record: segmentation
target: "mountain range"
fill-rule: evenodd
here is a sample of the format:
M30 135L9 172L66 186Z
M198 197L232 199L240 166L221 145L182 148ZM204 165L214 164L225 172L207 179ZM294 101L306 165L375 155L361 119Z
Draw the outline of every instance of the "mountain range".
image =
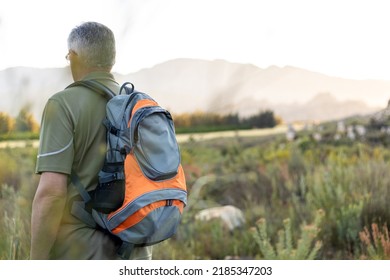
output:
M365 115L377 112L387 106L387 101L390 96L390 81L376 80L356 80L334 77L290 66L282 67L272 66L264 69L250 64L242 64L219 60L210 61L193 59L175 59L127 75L113 73L119 83L127 81L132 82L138 90L148 93L162 105L174 114L199 111L222 113L220 114L237 113L241 116L249 116L258 113L263 110L271 110L286 122L303 121L325 121L338 119L354 115ZM15 116L23 106L29 106L32 113L39 121L45 103L50 96L66 87L72 80L69 68L52 68L42 69L22 67L15 67L0 71L0 94L1 98L0 111Z

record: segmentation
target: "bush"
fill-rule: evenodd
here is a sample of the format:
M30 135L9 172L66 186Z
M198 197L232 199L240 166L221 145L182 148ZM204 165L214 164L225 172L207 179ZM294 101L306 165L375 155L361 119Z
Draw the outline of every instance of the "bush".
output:
M367 143L316 143L305 140L304 146L301 141L287 142L278 137L246 138L238 137L233 139L218 139L210 141L192 141L181 144L182 159L189 190L188 205L184 210L183 220L175 237L155 246L154 255L155 259L214 259L237 258L256 259L260 258L343 259L355 259L359 258L380 259L387 258L388 234L384 228L380 229L379 225L390 224L390 216L387 205L390 198L390 151L385 146ZM21 149L0 149L0 214L0 237L0 259L16 258L23 259L28 258L31 201L37 184L37 177L33 174L37 150L31 148ZM239 230L230 233L223 230L218 222L204 223L195 222L195 217L197 209L225 204L233 204L244 212L247 225ZM316 223L317 209L324 209L321 221ZM257 229L257 237L250 229ZM377 224L378 228L372 228L371 224ZM264 222L256 224L259 220Z
M278 231L278 239L273 246L273 244L267 232L267 224L265 219L261 219L256 223L256 227L253 231L253 236L264 259L273 260L311 260L315 259L323 243L315 240L318 234L321 221L324 212L321 210L317 212L317 216L313 224L309 225L303 224L301 227L301 236L296 242L293 237L291 223L290 219L284 219L284 229Z
M359 236L363 246L365 252L362 256L362 259L367 259L367 258L371 259L380 260L390 260L390 237L388 229L386 224L380 229L377 223L373 223L371 226L371 231L366 227L364 227L364 230L360 232Z

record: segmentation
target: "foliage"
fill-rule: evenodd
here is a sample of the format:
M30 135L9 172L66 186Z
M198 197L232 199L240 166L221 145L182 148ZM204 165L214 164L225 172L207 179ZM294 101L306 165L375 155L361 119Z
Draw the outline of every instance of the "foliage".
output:
M189 197L181 225L175 237L155 246L154 255L155 259L220 259L235 258L256 259L260 258L301 259L387 259L388 234L385 229L367 228L373 224L390 224L390 213L387 203L390 199L390 151L385 144L366 142L317 142L307 135L289 143L281 135L269 137L238 137L199 141L191 140L181 145L182 159L188 185ZM28 259L31 202L37 183L37 177L34 173L36 149L29 147L22 149L0 149L0 237L0 259ZM206 224L195 219L196 213L204 207L231 204L243 210L246 223L243 227L230 232L223 229L217 219ZM259 238L260 231L263 242L261 246L254 239ZM316 219L319 209L323 209L321 219ZM257 237L253 233L253 228L257 229ZM260 220L264 224L256 224Z
M33 132L37 132L39 128L39 126L35 120L30 110L29 106L24 106L20 111L15 120L15 130L17 131L24 132L29 131Z
M37 185L37 177L33 174L34 170L34 163L36 156L36 151L30 147L26 149L0 149L0 236L2 237L0 241L0 259L29 259L30 237L30 212L32 199Z
M3 134L5 134L11 132L14 128L14 120L11 116L6 113L0 112L0 135Z
M276 260L311 260L315 259L322 245L321 241L314 241L319 231L319 227L323 216L323 211L321 210L317 212L317 216L313 224L309 225L303 224L301 227L301 236L296 243L296 247L294 244L290 219L286 219L283 221L284 225L284 230L278 231L278 239L275 245L272 244L267 232L266 219L261 219L256 223L256 227L253 231L253 236L258 246L260 251L265 259Z
M260 112L256 115L243 119L242 123L250 127L264 128L269 127L273 127L277 125L277 121L274 115L273 111L267 110L266 111L262 111Z
M381 260L390 260L390 240L389 231L386 224L383 226L381 231L377 223L373 223L371 226L371 233L368 227L364 227L364 230L359 233L360 238L362 242L362 244L365 249L367 255L363 255L362 258L376 259Z
M23 139L38 139L39 125L35 119L30 111L30 106L26 105L19 111L18 115L14 118L6 113L0 112L0 141L8 140Z
M264 111L260 111L257 115L241 118L236 114L221 115L213 112L199 112L178 114L174 116L175 127L178 133L198 132L221 131L228 130L247 129L256 127L259 128L270 128L274 127L282 121L275 117L273 112L269 110Z
M0 232L3 239L0 245L0 259L27 259L29 254L29 227L25 220L27 214L22 212L27 211L24 207L28 204L26 200L16 197L17 194L13 188L3 184L1 190L2 191L1 196L6 197L13 202L16 202L16 205L5 207L2 218L0 220L2 225L2 229Z

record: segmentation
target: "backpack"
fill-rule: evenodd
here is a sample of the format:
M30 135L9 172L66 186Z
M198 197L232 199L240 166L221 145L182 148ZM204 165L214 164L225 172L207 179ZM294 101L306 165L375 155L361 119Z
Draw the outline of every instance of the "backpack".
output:
M181 163L180 151L176 138L173 120L170 113L161 107L149 95L134 90L133 84L127 82L122 85L117 96L106 86L94 80L73 82L70 86L83 86L107 97L106 116L104 123L107 133L106 138L107 144L105 161L98 175L99 182L95 190L87 192L76 174L72 171L71 180L83 199L82 201L74 201L71 207L71 213L90 226L100 228L120 238L123 243L118 252L121 257L127 259L135 246L146 246L155 244L170 238L175 233L180 222L184 208L187 202L187 191L184 173Z

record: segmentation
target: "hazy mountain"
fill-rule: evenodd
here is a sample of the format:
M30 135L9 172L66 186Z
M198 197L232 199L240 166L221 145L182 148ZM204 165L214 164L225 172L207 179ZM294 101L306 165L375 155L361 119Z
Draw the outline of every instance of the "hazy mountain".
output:
M387 105L387 100L390 96L390 81L360 80L351 80L328 76L293 67L278 67L274 66L264 69L248 64L231 63L221 60L209 61L189 59L178 59L159 64L151 68L126 75L114 74L119 82L130 81L134 83L137 89L149 93L163 106L170 109L172 113L192 112L198 110L225 113L238 113L242 115L250 115L266 109L271 109L286 121L303 120L326 120L335 119L357 114L368 114L379 110ZM39 119L44 105L49 96L62 89L72 81L68 68L43 69L23 68L10 68L0 72L0 94L1 98L0 111L16 115L23 105L29 104L35 116Z
M306 103L293 106L291 104L287 105L280 104L275 106L274 110L287 121L298 120L315 120L320 121L335 120L355 115L364 115L376 112L384 108L372 108L367 106L364 102L356 100L342 101L337 100L334 96L329 93L319 93Z
M0 108L0 112L6 112L13 116L17 115L20 109L24 106L29 106L37 119L40 120L41 113L46 102L49 97L67 86L72 80L69 69L65 68L59 68L41 69L21 67L17 67L0 71L0 95L1 99Z

